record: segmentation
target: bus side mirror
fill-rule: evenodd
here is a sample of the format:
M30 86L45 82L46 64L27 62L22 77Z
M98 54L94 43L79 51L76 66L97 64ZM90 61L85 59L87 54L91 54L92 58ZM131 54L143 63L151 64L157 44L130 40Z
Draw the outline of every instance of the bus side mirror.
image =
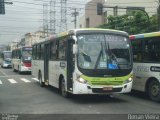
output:
M75 43L73 46L73 54L77 54L77 45Z

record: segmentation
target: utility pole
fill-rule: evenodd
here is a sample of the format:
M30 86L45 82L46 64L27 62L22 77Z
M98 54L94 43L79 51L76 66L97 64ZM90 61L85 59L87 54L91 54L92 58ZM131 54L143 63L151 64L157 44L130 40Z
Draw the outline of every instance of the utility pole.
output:
M44 34L43 37L47 37L48 35L48 4L43 4L43 30Z
M60 27L60 32L66 31L67 29L67 0L61 0L61 14Z
M11 4L12 6L13 2L7 2L3 0L0 0L0 14L5 14L5 4Z
M77 26L77 17L79 14L79 12L77 12L77 8L74 8L74 13L73 11L72 15L74 18L74 22L73 20L74 24L74 27L76 30Z
M4 0L0 0L0 14L5 14L5 6L4 3L5 5Z
M56 32L56 22L55 15L56 17L55 5L56 1L55 0L51 0L50 3L50 34L55 34Z

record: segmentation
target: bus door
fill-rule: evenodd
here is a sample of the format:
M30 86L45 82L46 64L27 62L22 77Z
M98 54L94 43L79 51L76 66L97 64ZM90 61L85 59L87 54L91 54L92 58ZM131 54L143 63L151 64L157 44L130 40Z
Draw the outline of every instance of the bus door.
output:
M68 91L72 91L73 85L73 80L72 82L74 67L74 62L73 47L73 42L75 42L71 39L70 38L67 42L67 49L66 53L67 57L67 89Z
M50 48L49 44L45 44L44 47L44 81L47 82L48 82L49 78L49 52L50 54L49 49L50 51L49 46Z

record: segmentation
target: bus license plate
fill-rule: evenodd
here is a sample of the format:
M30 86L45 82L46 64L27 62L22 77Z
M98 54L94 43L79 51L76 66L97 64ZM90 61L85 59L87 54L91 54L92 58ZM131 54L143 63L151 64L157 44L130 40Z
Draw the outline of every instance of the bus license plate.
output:
M114 90L113 89L113 87L104 87L103 90L108 91Z

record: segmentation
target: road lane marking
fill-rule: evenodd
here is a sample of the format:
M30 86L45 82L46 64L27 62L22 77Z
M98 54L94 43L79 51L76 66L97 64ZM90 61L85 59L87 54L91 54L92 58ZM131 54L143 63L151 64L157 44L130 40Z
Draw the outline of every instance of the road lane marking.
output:
M2 81L0 79L0 84L2 84Z
M18 83L13 79L8 79L10 83L11 82L13 84Z
M4 76L8 76L6 73L1 70L0 71Z
M23 75L8 75L6 76L0 76L1 77L18 77Z
M0 78L11 77L9 76L0 76Z
M36 78L32 78L33 80L38 81L40 81Z
M24 78L21 78L21 80L28 83L28 82L32 82Z

